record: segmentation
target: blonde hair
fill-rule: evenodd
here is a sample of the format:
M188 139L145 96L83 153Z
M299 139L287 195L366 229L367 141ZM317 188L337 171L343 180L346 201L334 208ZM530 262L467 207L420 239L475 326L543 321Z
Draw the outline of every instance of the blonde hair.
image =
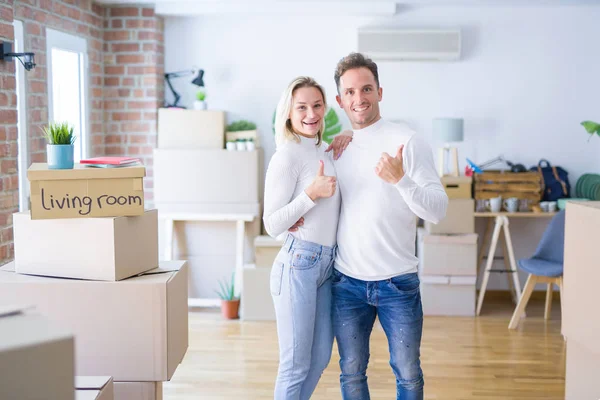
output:
M290 118L290 114L293 106L293 96L295 91L300 88L313 87L320 91L323 98L323 109L327 110L325 91L322 86L317 83L312 77L302 76L296 78L291 82L283 93L280 99L276 110L276 114L274 126L275 130L275 138L277 146L281 145L287 141L293 141L300 142L300 137L293 129ZM316 145L320 145L322 141L322 137L325 126L323 117L320 128L317 133L317 138Z

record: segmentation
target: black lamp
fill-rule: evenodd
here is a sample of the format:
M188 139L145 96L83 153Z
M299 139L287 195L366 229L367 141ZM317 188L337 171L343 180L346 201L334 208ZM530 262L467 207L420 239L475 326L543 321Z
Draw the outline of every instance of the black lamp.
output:
M36 65L34 61L34 53L30 52L18 53L12 53L12 43L8 42L0 42L0 61L12 61L14 56L18 59L26 70L29 71L35 67Z
M170 81L170 78L175 78L187 76L192 75L198 73L191 83L195 85L200 87L204 87L203 74L204 76L204 70L200 69L201 70L190 70L174 72L164 74L167 84L172 92L174 97L174 101L172 104L166 103L166 108L186 108L178 105L181 96L175 91Z

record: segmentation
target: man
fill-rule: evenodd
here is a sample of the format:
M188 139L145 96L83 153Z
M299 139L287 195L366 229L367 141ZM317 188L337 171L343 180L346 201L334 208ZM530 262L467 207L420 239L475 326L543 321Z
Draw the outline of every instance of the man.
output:
M435 224L445 217L448 199L436 172L431 149L423 139L405 126L391 123L381 118L379 106L382 96L377 66L373 61L357 53L352 53L338 62L334 78L338 89L337 102L347 115L354 130L352 142L335 164L342 201L337 238L338 249L332 281L333 301L332 315L335 335L340 355L340 381L343 400L361 400L370 399L366 373L369 357L369 339L377 315L388 339L390 354L390 364L396 377L397 400L423 399L423 376L420 364L420 347L423 319L415 252L416 216Z

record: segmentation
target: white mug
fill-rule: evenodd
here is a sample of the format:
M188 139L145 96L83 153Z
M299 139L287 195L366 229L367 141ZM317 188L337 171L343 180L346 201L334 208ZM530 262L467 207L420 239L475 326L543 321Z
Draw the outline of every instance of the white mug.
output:
M501 211L502 203L502 198L503 197L500 196L486 200L486 208L487 208L492 212L499 212Z
M505 199L503 203L505 209L509 212L513 213L518 211L519 203L519 199L515 197L510 197L512 198Z

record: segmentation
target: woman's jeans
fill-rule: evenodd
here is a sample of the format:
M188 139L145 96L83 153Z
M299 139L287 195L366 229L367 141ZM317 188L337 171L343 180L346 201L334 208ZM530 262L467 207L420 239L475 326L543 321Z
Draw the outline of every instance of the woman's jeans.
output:
M289 233L285 242L277 257L271 270L270 288L274 303L276 314L280 358L274 396L274 400L306 399L310 398L323 372L330 360L333 343L333 333L331 315L331 276L336 247L329 247L297 239Z

